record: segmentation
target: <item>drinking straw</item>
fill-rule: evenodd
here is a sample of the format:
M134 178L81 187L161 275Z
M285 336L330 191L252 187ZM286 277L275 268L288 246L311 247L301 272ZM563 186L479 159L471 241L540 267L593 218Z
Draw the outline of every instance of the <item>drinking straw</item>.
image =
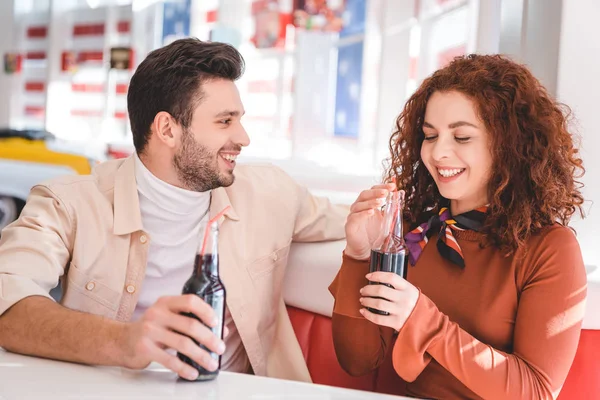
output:
M201 251L201 256L204 256L206 244L208 239L209 234L209 230L213 223L215 223L218 219L222 217L230 207L230 206L225 207L225 208L209 221L205 229L205 232L202 246Z

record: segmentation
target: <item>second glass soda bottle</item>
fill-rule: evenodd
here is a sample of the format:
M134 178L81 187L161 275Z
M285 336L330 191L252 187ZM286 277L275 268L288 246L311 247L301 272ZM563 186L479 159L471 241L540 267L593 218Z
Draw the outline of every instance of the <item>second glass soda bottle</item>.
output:
M219 270L218 243L218 225L216 221L210 224L210 231L207 238L202 242L196 256L192 275L185 284L181 294L194 294L200 297L209 305L213 308L218 319L217 325L211 329L216 336L223 339L223 335L225 316L226 292L225 288L220 279ZM218 374L221 364L221 357L208 349L194 340L194 342L207 352L217 361L219 366L217 370L211 371L207 370L185 355L180 353L177 354L179 359L195 368L199 373L197 381L205 381L214 379ZM200 320L196 315L187 313L183 315Z
M403 223L402 223L404 203L404 191L395 191L389 193L383 211L383 218L380 232L371 249L370 268L370 272L374 272L381 271L394 273L406 279L407 268L408 250L403 237ZM368 311L381 315L389 315L389 313L368 307ZM381 284L378 282L368 282L371 284Z

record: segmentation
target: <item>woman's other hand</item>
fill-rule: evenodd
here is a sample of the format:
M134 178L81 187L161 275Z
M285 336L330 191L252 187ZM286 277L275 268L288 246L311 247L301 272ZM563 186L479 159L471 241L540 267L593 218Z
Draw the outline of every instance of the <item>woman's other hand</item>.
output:
M361 297L360 302L363 307L360 311L363 316L368 320L378 325L392 328L397 331L401 330L415 307L419 296L419 290L407 281L395 273L387 272L376 272L365 275L370 282L379 282L383 284L367 285L360 290ZM366 307L378 310L388 312L390 315L380 315L370 312ZM383 283L392 286L390 288Z

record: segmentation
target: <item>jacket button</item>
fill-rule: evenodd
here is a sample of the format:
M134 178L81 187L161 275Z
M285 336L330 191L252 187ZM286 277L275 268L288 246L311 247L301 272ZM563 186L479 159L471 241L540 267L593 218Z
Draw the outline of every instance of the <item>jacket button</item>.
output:
M140 242L143 244L145 244L148 240L146 235L141 235L140 238Z
M126 287L126 291L131 294L133 294L135 291L135 287L133 285L129 285Z
M88 282L86 286L86 289L89 291L93 290L95 287L95 283L93 282Z
M272 258L273 261L277 261L278 260L278 256L277 253L273 253Z

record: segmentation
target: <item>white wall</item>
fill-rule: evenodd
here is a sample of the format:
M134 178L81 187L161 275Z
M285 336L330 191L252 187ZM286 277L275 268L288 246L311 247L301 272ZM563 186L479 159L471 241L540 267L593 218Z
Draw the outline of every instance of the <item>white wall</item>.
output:
M560 44L557 94L559 99L571 107L578 121L578 130L582 138L582 153L586 171L583 181L585 185L584 195L587 200L586 207L588 214L586 219L573 224L577 231L586 264L600 265L600 158L597 152L600 148L600 22L600 2L596 0L563 1L562 28Z
M557 74L559 58L561 26L562 0L502 0L499 17L500 21L500 31L499 52L510 56L516 60L526 64L552 95L556 95L557 83Z
M528 0L527 4L523 46L524 54L526 54L525 60L536 76L544 85L550 93L556 94L557 86L557 74L559 59L559 53L560 49L557 43L560 43L561 21L561 9L563 3L571 3L570 7L573 7L573 3L579 3L579 1L567 0ZM599 0L591 0L597 3ZM596 15L597 19L600 15Z

